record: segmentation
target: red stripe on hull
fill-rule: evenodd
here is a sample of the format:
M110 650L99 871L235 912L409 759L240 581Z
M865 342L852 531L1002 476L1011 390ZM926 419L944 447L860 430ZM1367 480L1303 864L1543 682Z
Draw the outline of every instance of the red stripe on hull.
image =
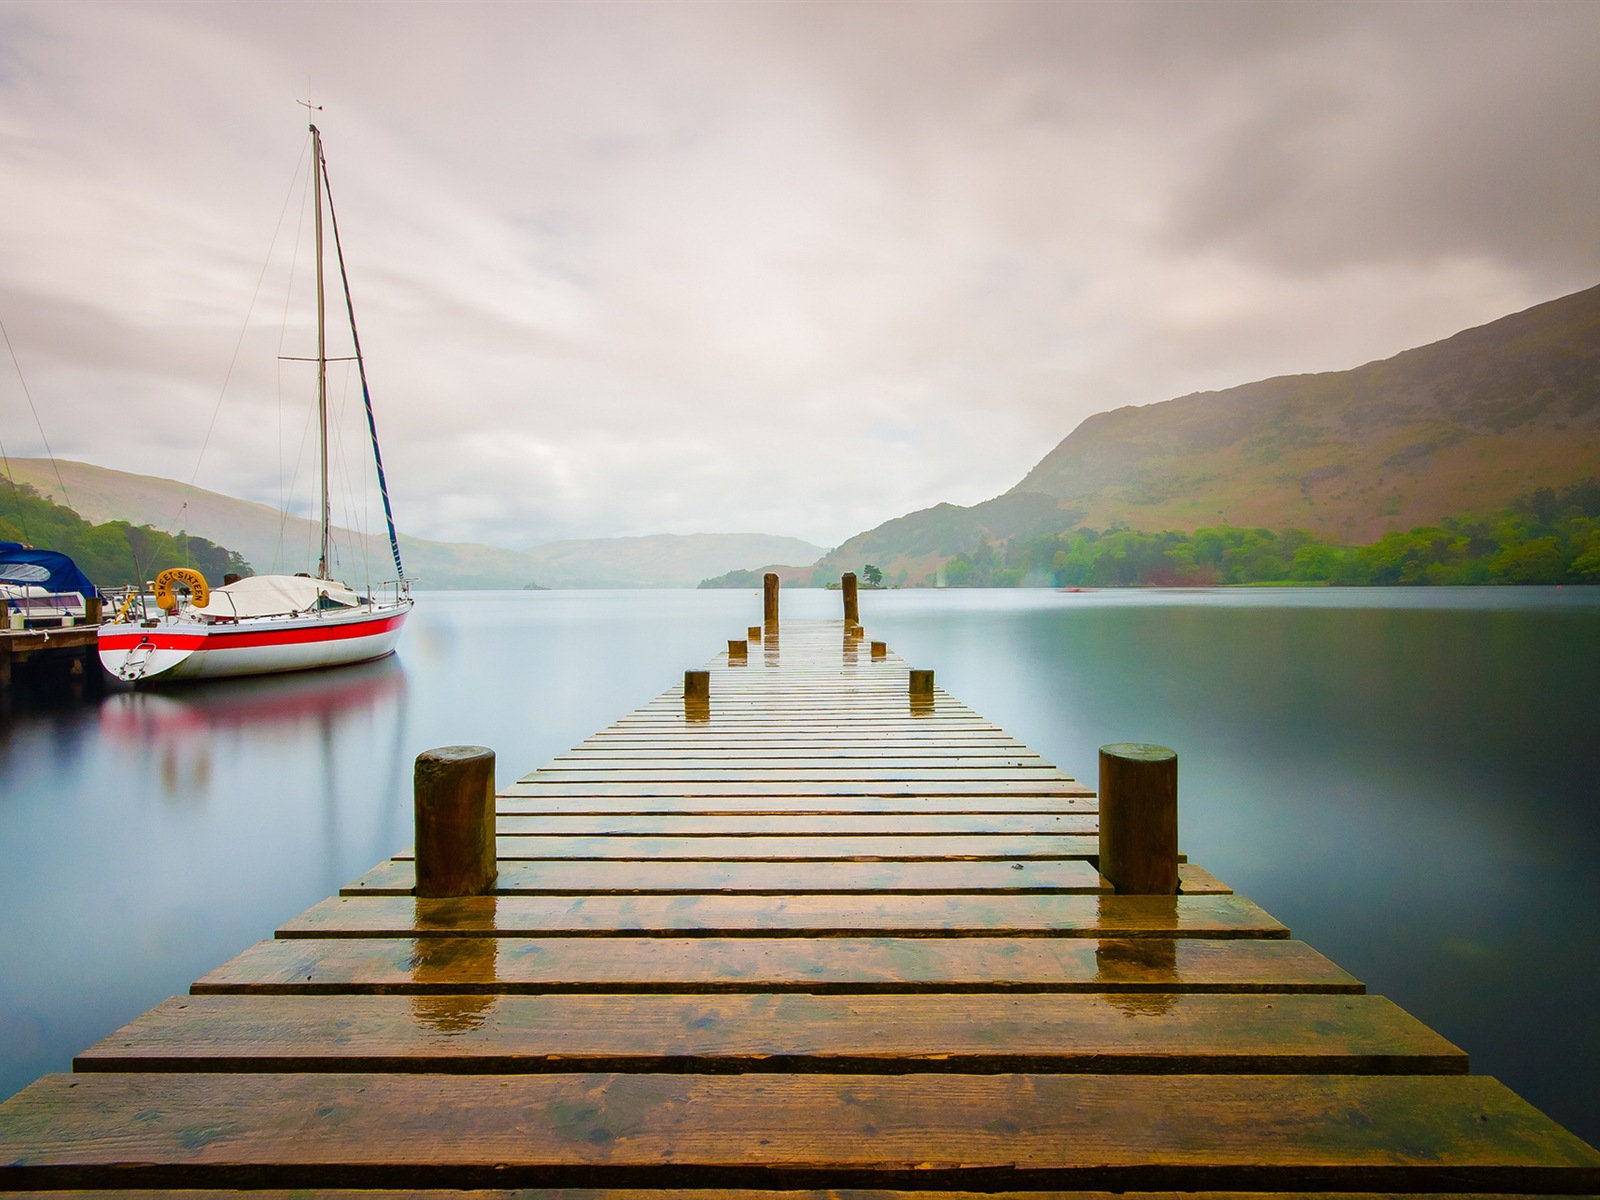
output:
M406 613L374 620L332 622L289 629L265 630L242 630L209 628L205 633L180 633L157 629L136 633L100 635L99 647L110 650L131 650L146 642L158 649L191 650L199 649L216 650L340 641L353 638L371 637L397 628L403 623Z

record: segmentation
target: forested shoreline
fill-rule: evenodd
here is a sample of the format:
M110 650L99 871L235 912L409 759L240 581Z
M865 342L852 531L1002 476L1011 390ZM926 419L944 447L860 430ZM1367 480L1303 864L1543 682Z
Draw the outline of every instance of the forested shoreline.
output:
M985 542L943 564L944 584L953 587L1067 586L1192 586L1284 583L1371 586L1600 583L1600 481L1593 480L1561 490L1542 489L1489 516L1452 518L1405 532L1391 532L1369 545L1341 545L1303 530L1274 531L1226 526L1197 529L1193 533L1079 529L1012 541L1000 549Z
M85 520L74 510L41 496L34 487L7 480L0 482L0 541L12 541L67 554L98 587L121 587L149 580L165 568L183 566L199 569L213 585L221 583L225 574L252 575L250 566L239 554L199 537L165 533L149 526L117 521L95 524Z

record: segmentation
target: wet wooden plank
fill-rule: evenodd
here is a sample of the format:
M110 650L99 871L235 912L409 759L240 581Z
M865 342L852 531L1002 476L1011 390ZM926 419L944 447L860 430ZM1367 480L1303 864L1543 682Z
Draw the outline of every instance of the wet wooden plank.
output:
M626 869L602 868L580 862L501 862L496 894L542 894L587 895L654 893L679 894L734 892L774 896L819 893L855 893L906 892L932 894L982 892L1058 892L1092 894L1110 890L1092 865L1078 860L1033 860L1005 862L812 862L802 872L785 863L631 862ZM416 884L413 861L397 859L381 864L341 890L341 895L382 894L410 895Z
M1179 891L1186 895L1233 895L1233 889L1206 870L1190 862L1182 861L1179 865Z
M403 937L395 938L295 938L260 942L195 982L194 994L229 992L467 993L626 992L972 992L1361 992L1361 983L1300 941L1271 939L888 938L880 937L788 938L629 938Z
M277 937L427 936L473 934L508 936L637 936L643 934L714 936L974 936L1287 938L1289 929L1245 898L1232 896L988 895L766 896L479 896L445 899L387 896L332 897L281 926Z
M773 995L577 995L482 997L207 995L171 998L78 1056L78 1071L413 1071L460 1072L611 1071L933 1073L1466 1073L1467 1055L1389 1001L1366 995L1178 995L1159 998L1093 995L830 996L792 993Z
M576 837L501 833L497 838L497 857L501 860L624 862L710 861L741 862L898 861L1051 860L1096 858L1100 850L1097 834L1010 836L923 835L915 837L872 836L810 837L795 835L684 838L670 835ZM398 859L414 859L414 853L408 850L396 855Z
M521 1075L104 1073L46 1077L0 1107L0 1187L185 1186L724 1186L958 1188L1326 1188L1592 1192L1600 1189L1600 1156L1492 1079L1470 1076L1090 1075L902 1076L610 1074Z
M1096 832L1099 818L1093 813L979 814L957 813L896 814L862 813L834 814L785 813L753 815L711 815L686 811L643 815L602 815L578 814L519 815L501 813L497 829L504 835L536 834L566 836L629 836L668 834L678 837L726 837L784 835L844 837L869 836L915 836L961 834L977 837L998 837L1029 834L1086 834Z
M733 1188L660 1189L586 1188L580 1197L547 1189L362 1189L318 1187L316 1196L342 1200L1372 1200L1372 1193L1318 1192L1159 1191L984 1192L881 1190L845 1188L780 1190ZM306 1200L304 1190L187 1188L176 1198L170 1189L136 1189L114 1190L75 1189L67 1194L82 1200ZM1429 1193L1427 1200L1535 1200L1533 1193ZM63 1192L20 1191L9 1193L18 1200L62 1200ZM1539 1200L1593 1200L1568 1194L1563 1196L1542 1196Z
M930 748L924 752L907 751L852 754L836 754L831 750L817 749L778 755L772 750L759 750L753 754L739 754L738 750L699 749L614 751L609 754L561 755L540 768L537 775L583 771L587 774L611 774L627 771L795 771L908 770L971 771L978 779L988 779L993 771L1058 771L1055 765L1036 755L1012 754L967 754Z
M497 811L501 817L518 815L751 816L765 817L902 815L912 817L947 814L1036 816L1041 815L1095 816L1099 808L1095 796L937 796L915 795L873 796L841 796L824 790L806 794L725 795L681 794L596 796L576 788L532 795L510 789L497 796Z
M574 784L587 787L612 783L663 783L681 785L733 782L741 784L788 784L796 782L863 783L928 781L937 783L1006 782L1034 786L1047 783L1076 783L1073 777L1053 767L960 767L831 765L824 761L814 764L766 768L674 766L633 769L541 769L521 782L528 784Z
M810 746L781 745L752 746L672 743L655 746L599 747L583 744L552 759L549 765L591 765L599 763L673 763L699 759L740 762L759 767L768 763L818 759L874 762L884 760L930 760L941 764L984 765L999 762L1015 765L1038 765L1045 762L1038 754L1020 746L969 746L930 741L919 744L902 739L900 744L842 746L821 740Z
M504 796L738 796L923 797L1007 796L1094 799L1094 790L1072 780L977 780L965 779L916 781L800 780L748 780L592 782L560 782L531 775L499 791Z

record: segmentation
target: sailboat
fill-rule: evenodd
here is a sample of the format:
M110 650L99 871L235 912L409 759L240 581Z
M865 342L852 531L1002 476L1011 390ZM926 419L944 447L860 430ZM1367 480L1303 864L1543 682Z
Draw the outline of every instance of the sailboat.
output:
M403 568L338 231L320 132L312 123L317 315L317 383L321 516L320 556L315 574L249 576L212 588L197 570L173 567L155 578L153 603L136 588L112 619L98 630L98 654L109 674L125 682L172 681L287 672L364 662L392 654L413 603ZM325 198L363 398L396 577L377 594L365 594L332 578L326 315L323 238Z

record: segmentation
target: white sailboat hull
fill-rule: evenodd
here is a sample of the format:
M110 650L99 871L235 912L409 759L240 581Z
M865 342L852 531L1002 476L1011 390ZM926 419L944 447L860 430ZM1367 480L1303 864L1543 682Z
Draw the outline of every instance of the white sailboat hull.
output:
M356 611L248 618L227 622L206 622L184 614L163 617L151 626L141 622L108 623L100 628L98 643L99 658L107 673L126 682L171 681L281 673L345 665L380 658L393 652L413 603L408 598L396 604L374 605Z

